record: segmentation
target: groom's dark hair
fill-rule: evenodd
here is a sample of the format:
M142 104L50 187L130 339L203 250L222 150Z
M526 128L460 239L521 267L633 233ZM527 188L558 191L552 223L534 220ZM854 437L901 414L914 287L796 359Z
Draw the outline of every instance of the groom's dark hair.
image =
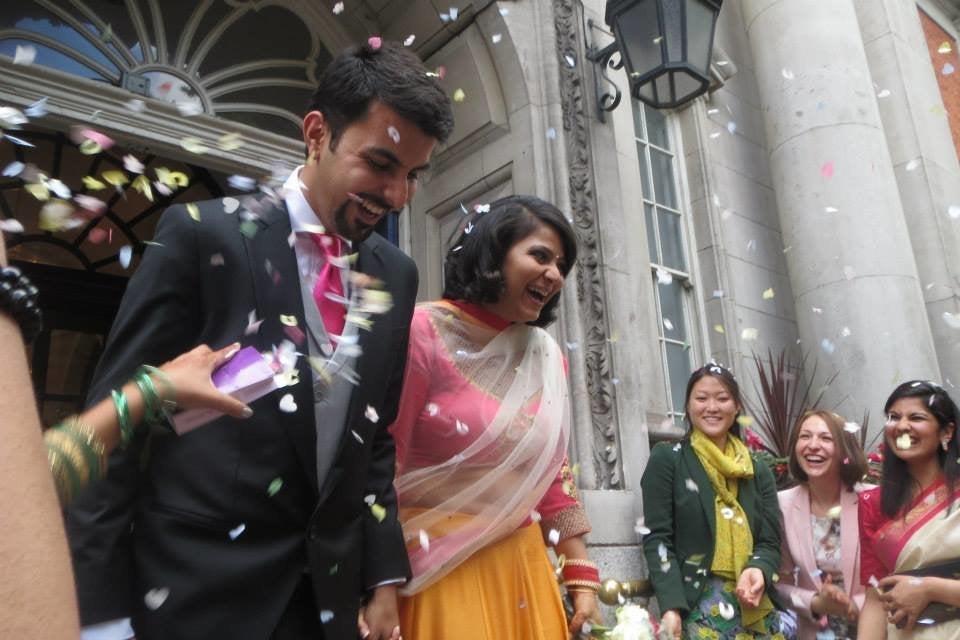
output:
M374 101L383 103L414 124L423 132L441 142L446 141L454 126L451 101L436 80L437 76L428 72L419 58L408 49L397 43L384 41L378 46L372 46L369 42L351 47L338 54L324 70L310 104L309 111L320 111L330 126L330 148L334 150L342 133L350 124L363 119Z

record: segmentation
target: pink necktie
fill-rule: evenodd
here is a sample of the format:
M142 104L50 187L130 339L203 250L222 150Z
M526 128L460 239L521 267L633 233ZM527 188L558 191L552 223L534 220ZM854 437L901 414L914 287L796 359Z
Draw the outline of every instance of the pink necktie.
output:
M328 234L312 233L311 236L316 245L325 258L324 264L317 274L313 295L323 322L328 334L341 335L345 324L345 307L342 302L344 291L340 268L334 264L335 260L341 256L341 239L337 236ZM333 299L326 294L332 294Z

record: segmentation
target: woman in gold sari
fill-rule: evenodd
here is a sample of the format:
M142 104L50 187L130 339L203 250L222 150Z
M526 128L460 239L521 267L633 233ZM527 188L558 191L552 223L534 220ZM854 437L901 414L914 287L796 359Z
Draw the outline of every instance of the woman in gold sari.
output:
M861 537L861 581L868 589L858 628L858 638L869 640L906 638L948 640L960 639L960 581L953 577L960 573L960 488L956 485L960 467L956 428L960 410L941 386L925 381L908 381L895 388L884 407L887 419L884 429L885 451L881 486L861 494L859 509Z

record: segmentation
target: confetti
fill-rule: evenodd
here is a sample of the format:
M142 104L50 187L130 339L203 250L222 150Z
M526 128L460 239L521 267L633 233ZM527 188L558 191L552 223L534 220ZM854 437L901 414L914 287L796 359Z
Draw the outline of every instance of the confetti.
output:
M724 328L722 324L714 324L713 328L715 332L720 334L724 334L725 332Z
M551 140L555 140L557 137L557 133L555 128L553 127L549 127L546 131L546 135L547 139Z
M499 10L499 14L504 17L508 15L510 9L506 8L500 8Z
M741 339L745 341L753 341L757 340L759 333L758 329L754 328L744 328L741 333Z
M699 488L695 481L688 477L685 481L685 486L687 490L695 493L699 493Z
M8 219L0 220L0 230L7 233L24 233L24 228L18 220L9 217Z
M351 434L358 443L362 445L364 442L363 438L354 430L351 430Z
M16 128L28 122L27 118L20 110L10 107L0 107L0 127L7 129Z
M138 174L142 174L144 170L144 166L141 161L131 154L123 155L123 167L129 172Z
M891 91L888 89L884 89L877 93L877 98L882 99L889 97L891 95Z
M954 73L955 69L954 65L948 62L942 67L941 72L944 75L950 75Z
M129 110L138 113L143 112L145 108L145 102L141 99L132 99L124 104L124 107Z
M955 329L960 329L960 314L955 314L945 311L942 315L943 320L950 328Z
M400 140L400 133L395 127L390 125L387 130L389 136L395 144L399 144Z
M878 588L879 586L879 582L875 576L871 575L868 580L868 584L874 588Z
M820 344L822 350L828 354L834 353L836 347L833 342L826 338L823 338Z
M555 546L559 542L560 538L560 532L556 529L551 529L548 534L548 540L551 545Z
M225 263L223 255L220 253L216 253L210 256L210 265L217 267L224 266Z
M279 409L286 413L293 413L297 411L297 405L294 399L292 394L289 393L284 395L281 399L279 403Z
M4 169L2 173L3 177L16 177L22 173L26 166L23 162L15 161L7 165Z
M955 219L960 218L960 205L951 205L948 209L948 214L950 218Z
M229 536L231 540L235 540L244 532L246 527L244 523L242 523L237 526L229 531Z
M379 36L372 36L368 38L368 45L375 51L380 49L382 45L382 38Z
M47 114L46 105L47 107L48 98L44 97L28 106L24 110L24 115L30 118L41 118Z
M737 127L737 123L734 121L730 121L727 125L727 129L728 133L732 135L736 133Z
M201 139L191 136L187 136L180 140L180 146L189 153L200 155L206 153L208 149Z
M844 431L848 433L855 434L861 430L861 426L854 422L844 422Z
M386 515L386 509L381 505L375 503L370 506L370 510L375 519L379 522L383 521Z
M326 624L330 622L335 616L334 612L328 609L324 609L319 612L320 620L322 624Z
M911 160L906 164L905 169L907 171L913 171L917 169L920 165L920 160L916 158Z
M429 552L430 546L430 541L429 536L425 530L421 529L419 532L419 541L420 545L425 551Z
M163 587L165 588L155 588L148 591L144 597L144 602L147 608L154 611L160 608L168 598L170 593L169 588Z
M839 519L841 515L841 505L836 505L828 510L827 515L829 517L832 519Z
M492 35L491 40L493 44L498 44L502 39L502 34L498 33L496 33Z
M454 92L452 96L453 101L459 103L465 101L465 93L462 89L458 88Z
M773 289L774 288L768 288L762 292L762 298L765 300L769 300L774 298L775 297L775 293Z
M734 618L735 612L733 605L722 600L718 602L718 608L720 615L726 620L730 620Z
M825 179L829 179L833 177L835 172L835 165L834 161L828 161L822 165L820 170L821 176Z
M256 186L256 182L254 179L247 176L237 175L233 175L228 178L228 184L235 189L242 191L250 191L254 190ZM186 186L185 184L180 186Z
M662 322L664 327L667 331L671 331L675 328L671 320L667 318L664 318Z
M658 284L663 285L670 285L673 281L673 277L671 273L662 268L657 268L656 272Z
M219 137L217 141L217 147L223 151L233 151L239 149L245 144L239 133L228 133Z
M199 209L198 205L194 203L187 203L186 208L187 212L192 219L197 222L201 221Z
M118 259L119 263L123 269L129 268L132 258L133 249L131 245L126 245L121 247L118 253Z
M535 510L531 512L530 517L531 521L537 523L541 521L542 520L542 516L541 515L538 511Z
M635 526L635 533L642 536L649 535L652 531L647 527L645 525L643 517L637 519Z
M438 415L439 408L437 404L433 403L429 403L427 406L427 410L428 414L432 417Z
M458 419L456 421L456 430L459 435L467 435L469 432L469 426Z
M852 280L856 275L855 269L849 265L844 265L843 270L844 276L847 281Z
M15 51L13 64L27 66L33 64L37 52L35 47L31 45L17 45Z
M416 35L414 34L410 34L403 42L404 46L408 47L412 45L415 41L416 39Z
M575 59L570 55L568 54L564 56L564 59L567 64L570 68L574 68L576 65Z
M203 107L199 102L187 101L179 101L174 104L181 116L190 117L203 113Z
M739 415L736 420L739 425L745 429L750 427L753 423L753 417L746 415Z
M222 199L223 208L225 213L230 214L234 213L238 208L240 204L239 200L235 198L230 197L226 197Z
M782 75L785 79L790 80L794 79L795 75L794 74L791 70L784 68L780 71Z
M379 416L375 408L369 405L367 405L365 412L365 416L367 420L374 424L379 423Z
M831 206L827 206L826 208L825 206L825 212L830 213L837 213L839 210L836 208Z
M283 485L283 480L281 477L277 477L272 480L268 486L267 491L268 496L272 497L276 495L281 489Z
M896 438L895 442L897 449L904 451L911 449L911 439L908 433L904 433Z
M335 15L339 15L343 12L344 8L344 2L336 2L332 9L332 13Z

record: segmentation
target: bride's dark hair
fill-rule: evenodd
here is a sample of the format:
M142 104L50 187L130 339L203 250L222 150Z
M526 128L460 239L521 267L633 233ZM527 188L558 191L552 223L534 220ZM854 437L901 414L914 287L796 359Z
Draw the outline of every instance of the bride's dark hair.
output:
M563 246L562 274L566 278L577 258L576 236L568 220L557 207L539 198L532 196L515 195L499 199L468 215L452 236L444 264L444 285L443 298L463 300L475 304L496 303L505 290L505 279L501 270L506 256L511 248L544 223L557 232ZM545 327L554 321L560 296L556 295L544 305L537 320L527 323L534 326Z

